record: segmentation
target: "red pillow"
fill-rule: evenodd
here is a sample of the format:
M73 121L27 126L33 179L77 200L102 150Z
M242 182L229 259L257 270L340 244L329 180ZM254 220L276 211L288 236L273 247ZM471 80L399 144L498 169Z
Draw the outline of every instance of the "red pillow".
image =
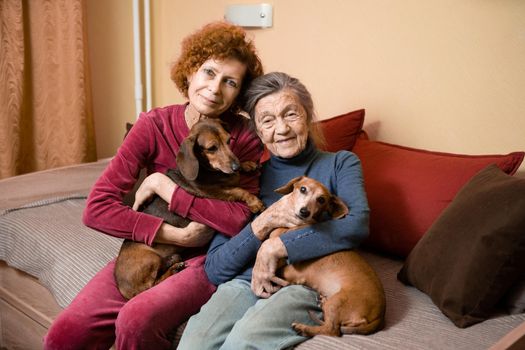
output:
M319 147L323 150L331 152L336 152L340 150L346 150L351 151L355 144L356 140L362 130L365 114L365 109L360 109L328 119L317 122L317 123L324 135L326 143Z
M319 149L331 152L336 152L340 150L346 150L351 151L355 144L356 140L361 133L365 115L365 109L361 109L350 112L328 119L316 122L325 139L325 145L319 145ZM265 149L260 161L262 163L269 159L269 152Z
M411 250L457 193L476 173L493 162L507 174L514 174L523 160L525 152L515 152L504 155L464 155L427 151L359 138L352 151L358 155L362 163L364 180L370 208L370 235L366 242L368 246L390 254L406 257Z

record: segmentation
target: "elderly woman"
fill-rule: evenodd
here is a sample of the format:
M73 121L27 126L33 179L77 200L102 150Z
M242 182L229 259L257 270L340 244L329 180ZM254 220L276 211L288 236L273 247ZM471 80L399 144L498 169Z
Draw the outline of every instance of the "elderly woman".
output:
M279 227L290 227L302 222L288 210L282 210L274 206L261 213L237 235L230 237L218 234L212 241L206 261L206 271L211 281L219 286L217 291L198 313L190 319L179 345L179 349L281 349L288 348L305 340L290 327L292 322L314 324L309 315L309 310L321 317L316 292L306 287L295 285L280 287L285 284L275 276L277 259L286 258L290 264L326 255L340 250L356 248L368 233L369 210L364 189L360 161L353 153L342 151L335 153L322 152L316 147L313 120L313 104L310 94L298 80L283 73L269 73L254 80L246 93L245 109L249 114L259 136L271 154L270 160L263 165L261 177L261 198L267 207L278 200L281 196L273 191L295 177L305 175L319 180L332 192L341 198L350 207L350 213L344 219L321 222L311 226L289 232L277 238L268 238L271 231Z
M191 247L183 257L188 265L185 269L128 301L119 293L113 276L115 261L111 262L94 277L53 323L45 340L45 349L109 349L114 343L118 349L169 349L172 343L170 335L208 300L216 288L207 278L204 269L206 247L216 230L226 237L236 234L249 221L251 213L244 203L197 198L178 187L164 174L168 168L175 168L179 147L193 125L201 118L219 118L228 124L232 136L230 146L240 161L258 161L262 153L259 139L242 117L236 113L239 103L238 98L254 77L262 75L262 66L252 43L247 40L243 28L220 22L208 25L183 40L181 56L172 68L171 77L187 100L186 104L169 106L142 113L107 168L92 188L84 214L85 224L107 234L148 244L158 242ZM122 204L124 195L132 189L142 168L146 168L149 174L137 192L138 201L143 201L153 193L157 193L168 202L169 210L195 221L185 228L174 227L153 216L135 211ZM241 186L255 194L259 192L258 173L241 176Z

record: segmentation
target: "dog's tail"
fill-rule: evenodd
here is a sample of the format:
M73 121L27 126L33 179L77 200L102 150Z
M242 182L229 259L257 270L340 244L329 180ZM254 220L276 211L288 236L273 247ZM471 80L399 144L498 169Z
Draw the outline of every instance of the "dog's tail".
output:
M383 328L384 326L384 317L378 317L370 322L364 323L357 326L340 326L340 330L342 334L356 334L365 335L373 333Z

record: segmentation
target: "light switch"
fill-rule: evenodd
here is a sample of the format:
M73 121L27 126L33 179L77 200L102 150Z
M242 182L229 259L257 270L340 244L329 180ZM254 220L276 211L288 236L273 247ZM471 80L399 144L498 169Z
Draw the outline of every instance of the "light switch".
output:
M273 19L272 12L272 5L262 3L264 4L253 4L231 5L227 6L226 10L225 19L234 24L244 27L261 27L266 28L272 26Z

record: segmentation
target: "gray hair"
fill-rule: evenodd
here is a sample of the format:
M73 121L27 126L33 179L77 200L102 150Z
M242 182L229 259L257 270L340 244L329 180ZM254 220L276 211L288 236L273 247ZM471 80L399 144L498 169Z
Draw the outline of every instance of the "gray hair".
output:
M248 113L253 126L255 126L255 108L260 99L272 94L285 90L289 90L296 95L306 112L310 139L318 146L324 144L324 139L322 133L314 122L316 118L313 101L310 93L304 85L296 78L282 72L273 72L262 75L253 80L244 95L244 111Z

